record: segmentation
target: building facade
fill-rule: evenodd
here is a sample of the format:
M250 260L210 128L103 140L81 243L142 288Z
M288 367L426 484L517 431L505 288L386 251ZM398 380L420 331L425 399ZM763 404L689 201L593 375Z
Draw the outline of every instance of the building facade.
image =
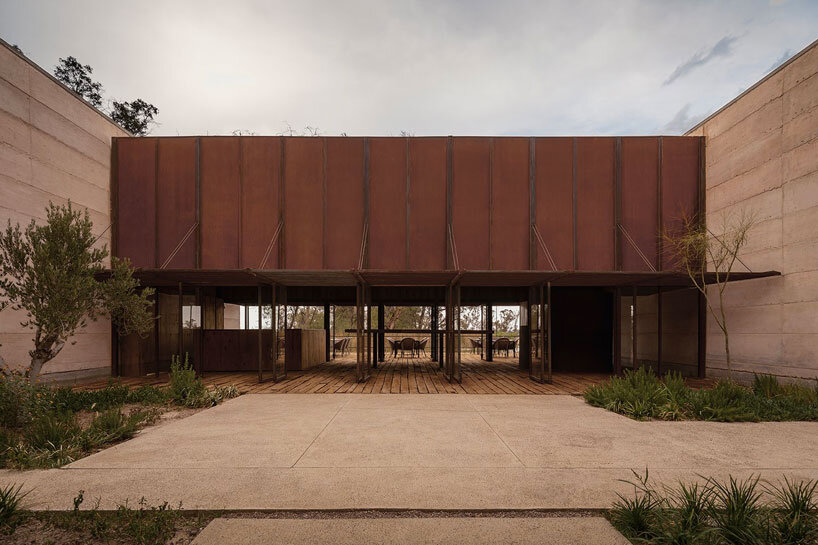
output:
M708 223L712 229L720 229L723 216L747 211L756 215L756 222L735 270L774 270L782 272L780 277L760 279L731 286L725 291L733 367L749 379L754 372L813 379L818 375L818 41L814 43L687 133L706 138L706 188ZM708 367L716 375L724 372L724 347L720 331L711 320L708 336Z
M812 45L683 137L527 138L339 138L227 137L133 138L3 42L0 57L0 222L41 220L48 202L71 202L88 209L101 241L139 266L142 282L159 287L157 331L147 339L118 341L105 320L92 323L44 370L52 379L70 380L123 372L141 374L165 366L171 354L188 349L202 357L205 333L184 331L185 309L199 308L199 328L219 329L237 317L225 312L225 304L283 303L356 305L363 286L370 304L455 305L448 289L457 285L457 304L521 304L531 312L546 301L537 291L547 284L553 291L553 308L563 312L546 337L564 344L555 348L554 363L566 366L584 345L603 347L576 360L603 361L609 371L640 364L695 373L723 373L723 342L712 321L705 335L702 303L663 250L660 232L677 224L681 213L706 211L711 227L721 211L746 208L759 218L742 255L744 277L783 273L736 283L727 288L734 369L809 379L818 375L818 177L816 173L818 124L818 45ZM0 352L11 365L25 363L33 334L20 328L20 313L0 312ZM256 358L254 340L241 350ZM567 309L584 308L593 310L583 316Z
M70 199L73 204L88 211L100 244L110 245L110 174L112 138L129 135L115 123L72 93L42 69L0 40L0 224L4 229L8 221L25 226L32 220L43 220L49 201L63 205ZM48 363L44 370L53 378L68 380L104 376L110 373L111 355L111 326L105 319L90 323L75 336L75 344L66 346L56 359ZM20 328L24 313L6 309L0 315L0 351L8 365L21 365L29 360L28 352L33 348L33 331Z

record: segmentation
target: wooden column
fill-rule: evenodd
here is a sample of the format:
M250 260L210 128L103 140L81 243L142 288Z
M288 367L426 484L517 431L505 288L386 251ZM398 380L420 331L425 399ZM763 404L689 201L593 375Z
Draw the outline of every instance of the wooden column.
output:
M546 291L545 328L546 335L544 341L541 341L541 348L547 359L546 378L546 382L551 383L552 381L552 323L551 300L551 282L548 282L546 286Z
M704 294L697 290L698 305L697 322L698 352L697 350L698 378L706 378L706 365L707 343L707 313L706 300Z
M485 361L489 362L493 361L493 306L489 303L486 307L486 340L484 349Z
M160 328L159 319L160 318L159 307L160 291L157 287L155 294L153 309L154 311L154 320L153 324L154 332L154 373L157 377L159 372L160 348L160 335L159 326Z
M377 323L378 332L377 336L378 354L374 367L377 367L377 362L385 362L385 305L381 303L377 307L378 316Z
M327 303L325 303L323 309L323 319L325 334L325 357L326 361L330 361L331 357L331 342L330 319L330 305Z
M430 341L431 361L438 361L437 349L438 345L438 306L434 304L431 308L431 336Z
M258 354L257 352L258 378L260 383L262 379L263 357L262 317L262 285L257 285L257 301L258 311L257 332Z
M195 289L195 305L199 308L200 314L198 329L197 350L197 367L199 376L203 376L204 341L203 339L204 333L204 311L202 301L201 288L197 286Z
M183 286L180 281L178 284L178 353L180 360L183 360L183 351L184 347L183 342Z
M662 372L663 354L662 340L663 326L662 316L663 310L663 293L662 288L660 285L657 289L657 375L661 376Z
M637 349L638 345L637 338L638 334L637 325L638 320L637 303L637 286L632 286L632 305L633 309L632 316L632 325L631 329L632 335L632 368L634 371L637 367L638 358L637 357Z
M622 374L621 362L622 352L621 334L622 332L622 321L621 288L614 288L613 299L614 324L613 333L613 356L612 369L614 374L618 375Z

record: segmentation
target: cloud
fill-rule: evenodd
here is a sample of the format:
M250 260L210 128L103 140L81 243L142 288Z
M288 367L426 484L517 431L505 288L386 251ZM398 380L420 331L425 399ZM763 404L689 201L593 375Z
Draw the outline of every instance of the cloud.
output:
M678 134L683 134L707 116L703 114L691 115L689 113L691 107L691 103L687 103L679 110L677 112L671 120L663 127L663 131Z
M787 49L768 69L767 72L771 72L780 66L790 58L793 54L791 50Z
M731 36L726 36L721 39L708 51L701 51L695 54L676 68L664 83L664 85L668 85L683 76L687 74L695 68L703 65L718 57L723 57L728 56L731 52L732 46L738 38Z

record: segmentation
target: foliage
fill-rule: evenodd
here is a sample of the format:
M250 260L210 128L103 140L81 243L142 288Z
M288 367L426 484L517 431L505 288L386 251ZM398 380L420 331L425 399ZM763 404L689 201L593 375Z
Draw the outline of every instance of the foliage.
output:
M814 544L818 535L818 507L815 500L816 481L795 482L787 479L777 485L760 486L758 476L740 480L730 476L725 483L711 478L700 484L679 483L676 487L664 487L661 491L648 482L647 470L643 477L635 473L636 481L625 481L634 486L634 494L632 498L621 495L608 514L608 518L616 528L635 543L666 544ZM773 500L764 504L765 495Z
M722 222L719 235L714 234L707 226L703 217L682 215L682 228L674 231L665 231L662 236L671 257L681 269L685 271L695 287L703 294L707 307L723 334L728 377L731 377L731 359L727 321L724 303L724 294L732 272L741 250L747 243L749 232L756 222L755 215L743 211L722 214ZM713 293L708 288L706 277L708 270L714 272L715 280L712 284L718 303L717 308L712 298Z
M20 324L34 330L34 349L29 352L31 358L27 375L33 380L38 376L44 364L57 356L76 331L99 316L107 315L125 333L146 333L153 322L149 298L154 292L149 287L139 292L128 261L112 260L112 273L108 279L100 280L108 253L106 246L96 247L97 238L92 234L92 224L87 210L82 213L74 209L70 201L65 205L48 204L46 222L38 226L33 219L23 232L19 225L12 226L11 221L0 237L0 311L7 307L26 312L26 319Z
M130 506L128 502L118 505L115 511L100 511L99 502L87 509L81 509L84 500L84 491L80 491L73 501L73 510L49 513L41 515L50 526L85 536L94 542L108 542L114 540L118 542L133 543L141 545L167 544L174 537L178 525L183 515L180 504L175 508L167 502L156 505L150 505L144 497L140 499L135 508Z
M146 136L150 131L151 127L154 123L154 118L158 113L158 108L151 104L141 99L137 99L131 102L126 101L120 102L113 100L112 105L111 118L124 129L136 136Z
M21 520L23 513L23 506L25 498L31 491L22 492L22 484L18 485L10 484L5 487L0 488L0 534L13 531L17 523Z
M102 85L98 82L92 81L91 76L93 70L90 65L82 65L73 55L68 57L59 59L59 64L55 67L54 74L57 79L93 106L99 108L102 106Z
M781 385L775 376L758 376L752 389L743 387L729 380L718 381L712 388L692 389L686 385L683 378L677 373L669 373L662 379L658 378L650 368L643 367L636 370L626 370L622 377L613 377L604 383L590 387L583 395L589 404L637 419L652 419L673 420L688 419L730 422L741 421L818 421L818 388L811 388L801 384Z
M235 386L219 387L209 389L205 387L200 377L198 377L189 359L189 354L185 353L184 363L178 355L172 356L169 389L171 398L178 404L193 408L214 406L226 399L237 397L239 393Z

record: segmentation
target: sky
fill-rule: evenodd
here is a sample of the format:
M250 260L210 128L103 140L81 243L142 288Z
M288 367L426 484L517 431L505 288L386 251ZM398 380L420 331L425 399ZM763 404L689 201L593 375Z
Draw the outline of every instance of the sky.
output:
M160 108L155 135L285 134L315 131L324 135L598 135L681 134L818 38L818 0L658 1L621 0L525 1L266 1L80 1L0 0L0 38L19 46L27 56L51 73L59 58L71 55L94 68L93 77L103 84L106 101L144 99Z

